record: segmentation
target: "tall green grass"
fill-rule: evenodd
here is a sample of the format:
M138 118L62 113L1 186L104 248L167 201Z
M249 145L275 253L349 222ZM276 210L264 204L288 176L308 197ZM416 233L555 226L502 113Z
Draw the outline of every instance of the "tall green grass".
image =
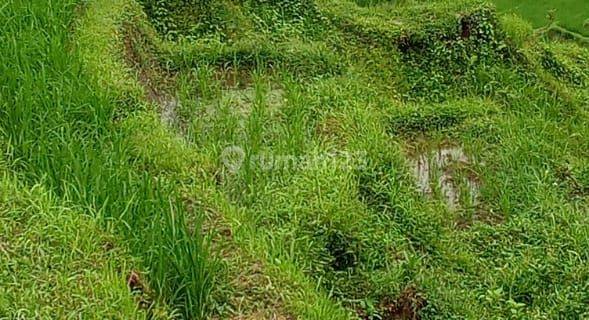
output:
M298 29L285 18L254 30L246 22L243 26L250 36L234 43L205 37L191 51L186 43L174 44L174 72L178 73L184 132L194 152L213 163L205 171L203 181L185 183L214 215L213 224L225 232L216 239L227 267L215 303L220 318L233 318L376 319L401 318L395 305L405 305L415 313L406 318L550 318L559 313L585 314L583 286L573 284L586 276L582 212L569 207L571 199L552 186L553 163L562 163L568 158L584 161L580 148L557 149L572 142L571 135L583 136L586 130L573 124L587 118L579 103L560 94L569 86L565 76L577 65L560 63L561 55L552 58L525 46L534 39L532 30L511 21L516 32L506 32L492 7L480 7L477 1L406 1L401 7L384 1L372 6L357 6L363 1L317 1L321 13L330 19L312 27ZM455 167L458 180L480 178L480 204L463 198L459 210L448 209L436 185L431 195L417 192L410 159L445 146L462 147L470 160ZM240 147L244 158L241 169L231 173L223 167L223 149L230 146ZM322 162L316 160L331 152L349 152L365 164L353 169L336 160ZM338 72L296 73L313 65L330 65L317 58L333 56L341 67ZM268 6L251 11L236 8L253 21L278 15L260 15ZM272 156L291 158L294 165L264 166ZM301 48L311 46L331 54L303 55ZM550 227L553 216L567 221L562 230ZM552 279L544 273L562 266L567 269ZM242 86L224 78L243 75ZM279 63L241 63L263 58ZM579 183L572 182L572 190L582 190ZM551 71L536 61L545 60ZM570 181L582 180L571 173Z
M0 319L54 319L77 318L106 319L145 319L147 315L145 311L137 308L135 298L130 295L126 283L126 274L121 274L118 270L129 270L135 263L121 241L102 229L92 217L66 207L39 184L25 189L16 178L0 166L0 255L0 266ZM165 313L166 309L160 309L159 313Z
M116 100L90 77L85 74L81 60L71 35L76 2L72 0L33 1L10 0L0 5L0 19L4 22L0 28L0 133L9 146L4 150L10 167L22 174L30 184L40 182L69 205L76 206L96 216L105 228L114 230L129 240L129 246L136 255L142 258L149 273L150 282L164 301L177 308L186 318L200 318L205 314L207 297L212 283L211 266L207 259L207 252L198 221L193 222L194 230L188 230L184 215L185 208L171 184L135 170L133 158L129 154L128 145L114 120L117 107Z
M69 33L74 9L73 0L34 3L12 0L0 8L2 48L0 136L10 167L25 175L29 183L43 182L62 201L96 216L105 228L117 231L149 270L150 285L185 318L203 318L209 298L217 318L385 319L405 316L409 318L582 318L587 316L587 233L587 123L587 50L566 42L560 45L537 42L530 28L517 19L496 21L494 10L476 10L478 1L400 1L345 1L317 0L321 25L306 24L278 10L288 3L308 4L306 0L222 2L241 14L238 35L227 32L227 39L199 31L196 43L155 40L153 57L176 78L172 90L179 100L177 128L162 127L155 112L113 121L118 113L113 91L124 92L120 87L97 85L112 77L116 83L124 74L101 75L101 82L86 75L82 59L99 72L109 73L99 67L116 65L88 45L80 54ZM434 184L432 195L419 193L411 166L412 159L446 146L461 147L470 160L456 165L457 180L474 179L480 187L477 206L463 198L459 209L450 210ZM208 213L204 228L214 234L214 247L223 258L222 279L211 289L211 264L201 232L199 209ZM242 169L232 173L223 165L223 150L232 145L244 150ZM266 156L284 158L293 163L266 167ZM127 0L96 0L95 6L122 5ZM189 201L196 214L187 215L180 194ZM357 166L344 158L325 156L342 153L354 156ZM94 36L95 28L84 31L87 44ZM150 38L136 43L140 51Z

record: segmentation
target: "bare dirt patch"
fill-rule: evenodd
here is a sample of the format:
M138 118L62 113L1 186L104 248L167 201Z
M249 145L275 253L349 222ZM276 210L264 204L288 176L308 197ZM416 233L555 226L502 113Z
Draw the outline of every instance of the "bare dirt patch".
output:
M382 320L396 320L400 319L407 320L418 320L422 319L420 312L428 305L427 299L413 286L406 287L395 299L387 298L382 300L379 306Z
M175 83L175 75L162 67L156 56L155 49L151 43L148 35L133 23L127 23L123 25L124 38L123 36L125 62L135 70L137 79L140 84L144 89L147 101L157 104L160 108L161 117L163 122L168 125L172 125L178 122L178 118L177 111L180 104L179 100L172 94Z

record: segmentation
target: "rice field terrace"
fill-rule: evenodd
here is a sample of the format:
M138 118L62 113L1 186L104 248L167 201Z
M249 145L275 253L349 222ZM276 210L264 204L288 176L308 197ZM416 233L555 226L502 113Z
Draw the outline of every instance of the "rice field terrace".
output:
M527 19L532 23L534 27L540 28L552 23L556 23L571 31L585 36L589 36L589 9L587 3L577 0L552 0L530 1L519 1L515 3L512 1L500 0L496 0L497 8L502 12L506 12L515 13Z
M583 1L553 1L395 0L6 0L0 3L0 234L0 319L589 319L589 6Z

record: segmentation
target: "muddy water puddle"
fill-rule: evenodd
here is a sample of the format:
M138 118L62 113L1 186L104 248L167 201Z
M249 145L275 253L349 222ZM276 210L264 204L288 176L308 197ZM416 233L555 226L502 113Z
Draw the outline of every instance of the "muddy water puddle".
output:
M168 98L164 99L161 99L160 106L161 110L160 115L161 113L161 120L165 125L172 126L176 124L179 120L178 114L178 110L180 106L180 101L176 98Z
M429 148L418 153L410 159L410 163L413 170L413 174L416 180L419 191L426 196L434 198L441 198L451 210L455 210L461 207L468 207L476 205L480 187L480 185L476 177L469 168L473 163L472 159L467 155L461 147L451 146L440 146L433 148Z

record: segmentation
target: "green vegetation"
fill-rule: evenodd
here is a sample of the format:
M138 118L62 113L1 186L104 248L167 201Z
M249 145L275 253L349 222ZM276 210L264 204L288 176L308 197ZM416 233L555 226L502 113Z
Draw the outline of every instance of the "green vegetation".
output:
M138 319L146 317L136 307L136 303L129 293L125 279L117 269L131 270L134 262L115 237L101 232L94 219L74 210L59 206L41 186L35 186L30 189L25 189L13 178L8 177L5 172L0 179L0 253L2 257L0 279L0 315L18 319L37 318L75 318L80 317L96 319L112 318L121 319Z
M116 97L107 90L101 90L93 76L85 75L81 58L71 34L74 25L75 3L71 1L33 2L10 1L1 6L0 16L5 23L0 28L0 54L3 58L0 67L0 99L1 103L0 124L3 140L7 145L4 150L8 167L22 176L25 183L33 185L40 183L55 197L69 207L79 208L79 213L93 216L101 226L127 240L127 249L141 259L141 269L149 272L150 284L158 294L155 298L189 316L199 316L205 312L203 305L210 287L209 265L201 236L190 234L184 218L183 204L166 181L158 181L136 169L125 135L114 121L118 106ZM24 306L14 305L1 312L0 316L12 317ZM131 270L121 270L119 277L129 274ZM120 293L120 283L111 290ZM53 292L60 288L39 289ZM198 219L193 219L193 227L198 225ZM75 296L75 292L66 293Z
M0 10L0 53L0 143L4 176L0 181L0 248L10 272L0 272L0 318L38 317L272 319L308 319L589 318L589 216L587 211L589 196L589 109L589 48L581 41L541 37L532 24L513 14L498 14L493 6L477 1L207 0L106 0L33 2L10 0Z
M522 1L494 0L499 10L502 11L515 13L527 19L537 28L545 26L549 24L554 20L558 21L560 25L569 30L589 37L589 27L585 22L589 17L589 8L586 2L581 0L526 0Z

